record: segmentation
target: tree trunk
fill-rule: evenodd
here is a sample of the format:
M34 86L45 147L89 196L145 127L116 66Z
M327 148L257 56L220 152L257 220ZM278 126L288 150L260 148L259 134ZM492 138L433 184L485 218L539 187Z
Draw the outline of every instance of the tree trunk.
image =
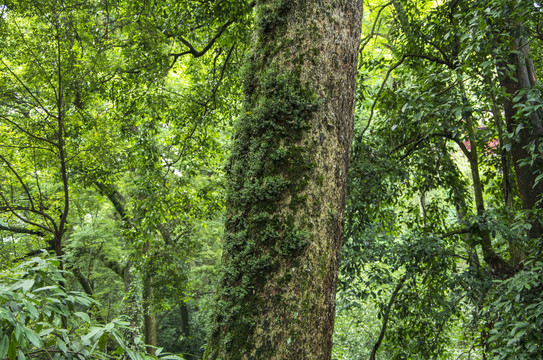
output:
M483 192L483 185L481 181L479 169L478 140L477 142L475 123L474 125L471 110L471 106L467 97L466 92L462 84L462 78L460 78L460 89L462 93L462 100L464 109L463 117L466 123L466 128L471 149L468 150L459 140L456 141L461 148L469 163L472 177L472 184L477 216L483 221L485 216L485 208ZM481 246L484 260L491 268L495 275L501 277L505 275L510 274L512 270L507 262L498 255L493 248L490 230L486 228L486 224L481 224L480 232L481 242Z
M134 288L134 276L132 273L132 265L129 260L124 269L124 282L126 298L125 302L124 313L128 319L129 325L125 333L125 337L128 344L131 348L136 348L135 339L140 335L138 322L139 316L139 308L138 304L136 291Z
M153 307L154 301L154 294L152 281L152 277L146 274L143 280L143 299L144 321L144 329L145 341L146 345L151 345L146 347L146 352L151 355L154 356L156 352L156 348L158 345L157 334L156 313Z
M187 304L185 301L181 301L180 305L179 305L181 328L181 333L184 338L189 338L190 336L190 330L189 313Z
M248 56L244 70L245 100L244 116L238 123L230 167L227 205L226 234L221 277L212 328L204 359L308 359L330 359L331 353L338 265L343 227L347 172L352 135L357 55L360 36L362 0L325 0L319 1L297 0L259 0L256 5L256 18L252 49Z
M543 160L540 155L532 166L528 165L520 166L521 161L532 156L527 149L532 141L540 142L543 135L543 122L541 116L538 112L531 113L524 119L517 117L517 109L516 104L528 102L525 97L518 100L514 100L520 90L529 88L536 83L536 74L530 55L530 50L528 42L517 38L513 43L512 47L515 52L511 54L509 63L514 65L516 72L510 75L507 70L507 64L503 64L500 68L500 84L506 90L507 96L504 102L505 117L508 133L518 134L511 142L511 154L513 159L519 193L523 209L530 210L536 208L543 209L543 204L540 200L543 193L543 181L534 186L538 171L543 171ZM528 234L530 238L537 238L543 235L541 220L533 219L534 223Z

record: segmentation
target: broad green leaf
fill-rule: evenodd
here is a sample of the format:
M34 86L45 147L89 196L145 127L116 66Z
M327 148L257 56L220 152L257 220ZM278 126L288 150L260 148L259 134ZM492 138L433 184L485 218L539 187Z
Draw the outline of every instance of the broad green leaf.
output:
M74 315L80 318L86 322L86 323L90 324L90 318L88 314L81 312L78 312L74 313Z
M29 341L37 348L40 348L41 346L41 340L39 336L31 329L27 327L23 327L23 330L24 334Z
M20 360L25 360L26 358L26 357L22 349L18 349L17 352L17 359Z
M9 347L9 339L8 335L3 335L1 339L0 340L0 359L2 359L7 355Z
M57 339L56 341L57 345L62 352L66 354L68 350L66 344L62 339L58 338Z

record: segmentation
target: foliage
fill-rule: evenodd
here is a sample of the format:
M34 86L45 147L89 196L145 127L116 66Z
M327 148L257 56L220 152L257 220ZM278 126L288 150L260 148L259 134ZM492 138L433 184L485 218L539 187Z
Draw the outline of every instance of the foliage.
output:
M541 355L541 345L543 341L542 335L540 330L543 325L543 300L542 296L543 276L543 262L533 259L526 262L524 268L513 277L499 283L496 289L495 297L487 312L493 310L499 312L497 317L493 314L486 314L496 321L490 331L489 343L491 344L492 354L496 359L539 359Z
M370 4L366 26L368 35L363 42L359 95L362 105L358 110L356 130L350 174L350 192L347 208L345 248L342 264L339 300L350 294L360 301L372 297L381 316L390 308L390 316L381 349L388 358L537 358L541 352L540 339L530 331L539 328L537 314L523 314L524 308L537 309L539 305L537 285L541 274L540 253L531 219L536 219L540 208L525 210L520 170L528 168L535 180L529 186L537 190L537 177L541 171L537 117L541 101L538 82L511 95L506 93L507 76L520 76L514 58L531 54L511 50L520 37L533 48L540 48L540 39L534 37L541 15L540 7L529 2L487 1L393 1ZM512 160L512 150L522 141L529 157L516 163ZM514 103L516 121L507 117L508 98ZM402 273L406 278L396 296L394 290ZM369 352L371 345L365 345L358 353ZM339 306L338 315L341 319L345 310ZM346 352L344 358L354 357L354 352ZM541 71L540 63L535 63L536 70Z
M155 317L158 336L155 356L175 358L159 348L193 359L201 357L207 330L218 330L211 320L213 287L217 280L224 221L240 234L270 241L281 256L300 252L307 244L307 235L287 219L268 219L276 201L292 195L292 211L306 200L289 179L261 171L266 164L294 179L307 177L314 165L306 161L310 148L284 146L286 139L297 139L310 114L320 106L313 93L299 83L296 72L279 75L275 69L256 77L274 47L246 53L252 41L267 39L288 20L284 15L292 4L282 0L266 2L267 11L254 26L260 37L251 38L254 2L242 0L192 1L19 0L2 2L0 10L0 358L145 358L142 335L144 317ZM387 312L388 324L376 358L450 358L541 359L543 319L541 237L533 236L541 211L543 109L541 81L511 93L506 81L519 78L518 61L533 62L534 74L543 71L542 49L542 7L538 1L503 0L377 0L365 3L352 160L350 168L344 244L339 285L334 356L340 359L368 358L379 338ZM244 258L245 269L225 269L226 275L243 284L231 296L246 296L247 284L271 263L265 255L234 244L229 255ZM230 202L243 210L248 202L257 202L260 213L224 215L226 187L231 187ZM537 205L526 209L521 194L529 188ZM242 98L256 99L262 94L273 98L242 108ZM533 182L527 187L517 179L527 169ZM244 133L230 140L236 117ZM244 56L256 61L238 75ZM239 161L225 167L230 150ZM279 128L269 122L271 116L283 119ZM521 160L512 159L517 147L524 150ZM41 254L41 248L55 253L56 259ZM249 167L251 179L239 175ZM264 219L276 225L261 227ZM266 142L253 141L262 133ZM152 286L151 299L143 291ZM508 105L515 113L508 119Z
M0 283L0 358L8 357L10 360L30 358L34 359L59 358L102 359L122 357L124 353L131 359L142 359L139 355L128 347L122 336L122 330L129 324L118 317L105 325L98 324L91 320L86 310L93 306L100 306L97 302L83 293L72 291L66 291L58 284L64 282L63 274L58 268L59 260L39 257L35 257L21 264L8 273L3 273Z

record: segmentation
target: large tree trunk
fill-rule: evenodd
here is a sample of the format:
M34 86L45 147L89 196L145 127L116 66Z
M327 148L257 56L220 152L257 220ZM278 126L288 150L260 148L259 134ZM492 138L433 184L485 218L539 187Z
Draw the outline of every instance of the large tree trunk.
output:
M213 327L204 359L320 359L330 359L331 353L338 265L343 227L347 172L352 135L357 53L360 35L362 0L269 0L256 3L256 28L252 47L244 70L245 100L245 114L238 124L229 173L225 248L223 258L223 269Z
M516 103L526 103L527 99L524 97L515 102L518 91L532 87L536 81L536 73L530 55L529 43L523 39L515 39L511 48L516 52L511 54L509 62L516 70L514 74L509 74L507 70L507 64L503 64L501 68L500 84L506 91L508 95L505 100L504 106L506 123L508 132L518 134L511 142L511 152L514 164L519 193L523 209L531 210L536 207L543 208L542 200L538 203L543 193L543 181L536 185L535 180L539 171L543 171L543 161L540 155L533 165L520 165L523 159L531 158L532 154L527 149L532 141L540 142L543 135L543 121L540 112L532 113L524 118L518 117ZM533 219L534 223L528 234L530 238L537 238L543 235L541 219Z

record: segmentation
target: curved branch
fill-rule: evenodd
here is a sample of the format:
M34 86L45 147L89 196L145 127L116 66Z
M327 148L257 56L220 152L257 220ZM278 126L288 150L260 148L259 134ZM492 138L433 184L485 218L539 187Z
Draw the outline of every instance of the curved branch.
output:
M360 135L363 136L368 129L371 123L376 105L392 72L394 70L398 67L408 58L420 58L425 59L432 62L441 64L450 67L454 68L454 65L449 62L449 61L423 54L414 54L411 53L407 54L403 54L399 61L390 68L387 73L375 98L370 111L370 116L368 122L366 126Z
M381 6L378 12L370 33L365 38L361 40L361 43L359 51L361 53L364 49L365 47L373 37L375 35L376 35L375 31L376 27L381 15L382 11L387 7L393 4L393 0Z
M379 90L375 98L370 111L370 117L369 117L367 125L359 136L362 137L368 129L371 123L374 113L375 107L379 99L390 76L393 70L394 70L402 64L407 57L404 54L401 59L388 70Z
M37 140L42 141L54 146L54 147L58 147L58 145L52 141L42 137L40 137L22 128L20 125L6 117L7 116L0 115L0 118L11 124L28 136ZM52 149L46 149L48 150L56 154Z
M373 348L369 359L374 360L377 352L381 344L385 334L391 309L397 296L397 295L403 286L407 278L407 275L404 275L399 282L394 290L388 303L383 318L383 322L379 336L379 337Z
M131 227L131 222L129 217L122 202L122 195L115 189L106 185L102 182L96 181L95 184L100 191L101 194L106 196L110 200L119 216L120 216L122 221L124 222L126 227Z
M35 227L40 228L53 234L58 233L58 229L56 223L53 218L44 212L34 208L30 208L21 206L9 206L7 200L4 195L0 191L0 196L6 205L0 207L0 211L10 212L19 219L25 223ZM16 212L19 211L26 211L40 216L44 218L46 222L50 220L53 225L54 229L49 228L29 220L23 217Z
M27 195L30 204L32 209L35 209L35 207L30 190L19 174L12 166L8 160L1 155L0 156L0 160L1 160L5 163L8 168L15 176L23 188L23 189ZM7 203L6 199L2 196L6 202L7 205Z
M11 69L4 61L4 60L0 58L0 60L4 66L8 71L15 79L36 102L36 103L49 117L54 118L55 118L45 107L29 88L26 85Z
M178 58L184 55L191 54L195 58L203 56L213 46L216 41L233 22L234 24L234 20L230 20L222 26L212 39L209 42L201 51L196 50L187 40L180 36L179 39L189 50L181 53L171 53L168 55L174 58L172 63L169 67L173 67Z
M436 57L424 54L420 54L408 53L410 54L406 54L403 56L414 58L419 58L427 60L436 63L440 64L445 65L451 69L454 69L454 64L450 63L450 61Z

